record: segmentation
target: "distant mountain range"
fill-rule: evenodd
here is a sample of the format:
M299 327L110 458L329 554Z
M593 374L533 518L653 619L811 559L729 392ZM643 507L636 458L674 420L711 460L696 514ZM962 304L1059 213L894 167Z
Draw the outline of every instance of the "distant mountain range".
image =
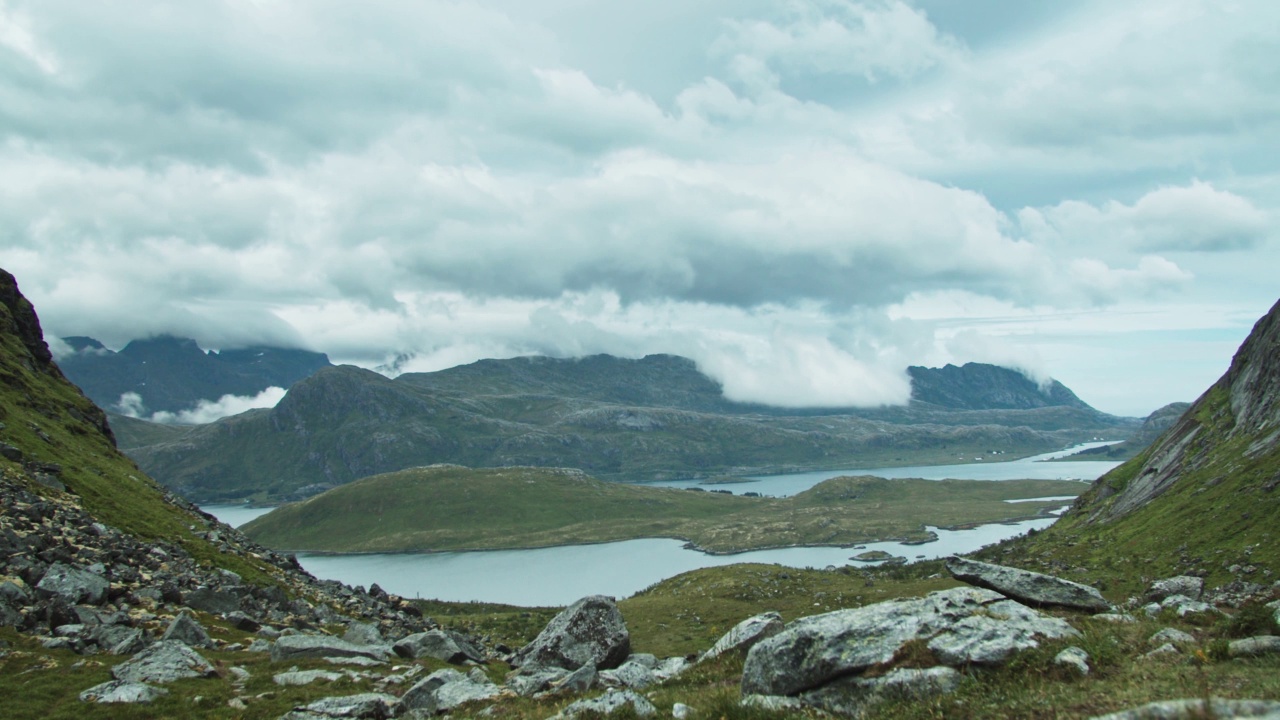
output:
M276 408L252 411L204 426L170 427L112 418L123 448L151 475L196 501L251 498L269 500L305 496L370 475L436 463L454 463L474 467L530 466L579 468L601 479L636 480L948 462L1043 452L1099 436L1126 438L1140 421L1111 416L1089 407L1060 385L1040 386L1013 370L975 364L938 370L913 369L935 401L878 409L792 409L735 403L724 398L721 386L684 357L654 355L635 360L600 355L576 359L533 357L483 361L438 372L405 374L393 380L349 365L325 368L293 386Z
M192 409L202 400L214 401L225 395L253 396L270 387L286 388L331 364L326 354L274 347L253 347L215 352L202 350L194 340L170 336L133 340L118 352L111 351L98 341L88 337L67 337L62 340L74 351L58 359L62 372L99 406L112 411L121 411L121 398L126 393L136 393L146 415L161 411L174 412Z

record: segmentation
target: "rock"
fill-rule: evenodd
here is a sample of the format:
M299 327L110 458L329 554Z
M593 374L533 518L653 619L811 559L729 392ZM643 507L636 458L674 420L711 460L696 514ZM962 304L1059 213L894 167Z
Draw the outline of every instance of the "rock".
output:
M485 661L483 655L464 638L457 634L442 630L432 630L408 636L393 645L394 652L401 657L412 659L431 657L453 664L461 664L469 660L478 663Z
M1092 718L1091 720L1193 720L1206 717L1221 718L1273 718L1280 714L1280 701L1266 700L1231 700L1215 698L1208 701L1208 707L1203 699L1189 699L1155 702L1136 708L1120 712Z
M672 713L672 717L676 720L687 720L691 715L694 709L683 703L678 702L673 704Z
M378 628L374 625L367 623L353 621L349 623L346 631L341 639L356 645L385 645L386 643L381 634Z
M1203 590L1203 578L1191 576L1176 576L1154 582L1144 594L1144 599L1148 602L1160 602L1173 595L1181 595L1193 600L1200 600Z
M592 663L599 669L608 669L616 667L625 661L630 652L629 634L620 612L612 599L604 596L589 596L576 602L556 616L532 642L519 650L510 663L516 666L526 665L551 666L573 670Z
M303 706L299 706L292 712L282 716L281 720L310 720L314 718L350 718L374 720L383 720L394 717L398 714L398 701L394 696L377 693L363 693L358 695L324 698Z
M800 694L800 699L807 704L837 715L861 717L877 704L889 700L922 700L954 690L960 679L960 673L950 667L936 667L927 669L898 668L880 677L868 678L852 677L839 679L816 690Z
M258 632L262 627L260 622L240 611L234 611L224 615L224 618L230 622L236 629L246 632Z
M1160 604L1161 609L1172 609L1181 619L1191 615L1221 615L1222 611L1208 603L1197 601L1183 595L1172 595L1165 598Z
M922 598L892 601L798 619L774 636L760 641L748 652L742 676L742 695L790 695L817 688L839 677L853 676L870 667L890 661L907 641L932 638L928 646L946 663L995 663L1017 649L1036 646L1036 637L1057 638L1077 634L1065 621L1043 615L990 590L962 587L936 592Z
M181 602L192 609L213 614L228 614L241 610L240 600L237 595L225 590L217 590L206 587L202 587L183 595Z
M797 698L781 696L760 695L744 695L740 701L740 705L744 707L764 710L777 713L792 712L800 713L806 708L805 704Z
M387 647L356 645L331 636L315 635L291 635L280 637L271 647L271 658L274 663L301 658L344 658L361 657L382 662L388 655Z
M728 631L709 649L699 657L698 662L709 660L730 652L746 652L755 644L761 640L775 635L783 629L784 625L778 612L768 612L744 620Z
M1099 613L1093 615L1091 619L1120 624L1127 624L1136 622L1138 620L1133 616L1126 613Z
M162 684L185 678L212 677L217 674L213 666L195 651L181 642L169 640L155 643L124 663L115 666L112 670L112 674L117 680L140 683L151 682Z
M287 686L301 686L310 684L320 680L331 682L335 681L343 677L343 673L321 670L295 671L274 674L273 681L276 685Z
M404 708L410 710L420 710L430 714L446 712L465 703L492 698L502 693L500 688L488 681L482 672L475 676L465 675L455 669L447 668L432 673L405 692L400 701Z
M261 652L270 653L272 650L273 644L265 639L259 638L253 640L245 650L247 652Z
M586 713L593 713L599 715L608 715L628 707L636 717L650 717L657 713L656 708L644 697L630 690L611 690L604 695L594 698L579 700L567 706L553 718L573 718Z
M1142 656L1147 658L1164 656L1165 655L1179 655L1181 654L1177 647L1171 643L1166 643L1162 645Z
M115 655L132 655L144 649L148 641L148 637L143 630L120 625L102 625L94 628L91 634L93 641L105 652Z
M1228 646L1228 656L1233 657L1249 657L1263 655L1280 654L1280 636L1258 636L1231 641Z
M72 604L86 603L92 605L99 605L105 600L110 584L107 579L98 574L59 563L55 563L48 569L35 588L41 598L58 597Z
M653 670L642 662L638 662L634 660L629 660L616 668L598 673L601 679L607 686L622 687L640 689L655 683L657 679L654 674Z
M599 675L595 665L587 664L571 673L558 684L556 690L578 694L584 693L599 685Z
M518 695L522 697L531 697L550 688L555 683L567 677L571 673L561 668L537 668L528 673L518 673L510 677L507 682L507 686Z
M147 685L143 683L113 680L92 687L80 693L79 698L81 702L112 703L148 703L160 696L168 694L168 690Z
M1072 646L1064 649L1057 654L1054 659L1055 664L1073 669L1081 675L1088 675L1090 671L1088 663L1089 657L1087 653L1081 648Z
M191 647L199 647L208 648L213 647L214 643L203 626L192 618L187 612L183 611L172 621L160 640L177 640Z
M1171 643L1176 646L1187 645L1192 645L1196 643L1195 637L1183 631L1173 628L1165 628L1150 637L1147 642L1151 646L1158 646L1167 643Z
M956 579L980 587L994 590L1020 602L1036 607L1060 607L1091 612L1105 612L1111 610L1111 606L1095 588L1047 575L1014 568L975 561L953 556L946 561L946 568Z

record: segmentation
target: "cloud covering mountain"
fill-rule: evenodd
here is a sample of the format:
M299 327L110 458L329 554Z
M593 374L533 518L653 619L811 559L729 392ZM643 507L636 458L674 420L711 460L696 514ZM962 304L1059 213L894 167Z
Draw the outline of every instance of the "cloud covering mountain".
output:
M1280 81L1270 69L1280 48L1280 9L1260 0L1224 4L1198 0L1057 3L1047 7L1008 1L834 0L579 3L568 0L373 2L209 0L173 5L140 0L104 5L9 0L0 11L0 251L55 334L96 336L110 345L159 332L194 337L205 347L306 346L346 361L424 371L498 355L670 352L695 358L736 400L864 406L906 401L908 365L974 360L1012 364L1060 378L1106 410L1138 415L1204 387L1273 298L1280 174L1265 159L1279 154Z

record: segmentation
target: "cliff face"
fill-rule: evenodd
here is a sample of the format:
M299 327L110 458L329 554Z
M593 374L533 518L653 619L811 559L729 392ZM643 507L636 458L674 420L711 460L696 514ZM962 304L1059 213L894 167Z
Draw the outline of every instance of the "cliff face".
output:
M1185 412L1178 421L1143 454L1100 483L1089 507L1090 521L1105 521L1125 515L1151 502L1191 475L1208 473L1217 482L1240 474L1240 460L1261 461L1276 455L1280 439L1280 303L1277 303L1256 325L1235 356L1228 371Z

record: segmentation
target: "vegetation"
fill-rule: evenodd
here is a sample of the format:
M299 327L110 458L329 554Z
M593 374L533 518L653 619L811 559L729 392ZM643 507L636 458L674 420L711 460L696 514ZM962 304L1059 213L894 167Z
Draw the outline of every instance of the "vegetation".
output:
M946 527L1033 517L1043 509L1063 505L1062 501L1009 503L1004 500L1076 495L1088 486L1081 482L1034 480L997 482L971 481L889 480L864 476L834 478L789 498L768 498L601 482L576 471L535 468L469 469L452 465L407 470L364 479L302 502L283 506L242 527L245 534L270 547L295 551L344 552L387 552L539 547L654 537L683 538L708 551L729 552L797 545L844 545L884 539L926 540L925 525Z

